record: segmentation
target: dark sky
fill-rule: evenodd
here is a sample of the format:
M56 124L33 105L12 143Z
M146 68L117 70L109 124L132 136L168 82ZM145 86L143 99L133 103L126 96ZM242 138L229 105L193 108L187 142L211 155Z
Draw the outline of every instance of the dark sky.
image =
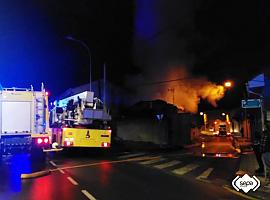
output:
M34 85L36 89L40 87L41 82L44 82L47 87L54 95L62 92L68 88L77 86L86 83L89 79L89 62L87 51L77 43L65 39L65 35L72 35L88 44L92 55L92 65L93 79L97 79L101 77L104 61L107 65L108 77L116 81L121 81L122 74L126 73L131 62L132 29L133 21L133 9L132 4L124 0L91 0L66 1L42 0L26 0L28 1L14 0L8 1L0 0L0 83L5 87L30 87L30 83Z
M270 2L266 0L259 1L204 1L200 6L196 14L196 29L199 34L191 49L195 51L196 59L196 63L193 71L197 74L207 74L210 80L217 82L221 80L231 79L235 82L233 87L218 104L228 108L239 105L245 94L245 90L244 83L259 73L269 71L269 58L270 16Z
M204 69L203 66L206 66L213 70L207 70L208 77L213 77L213 81L218 79L216 71L226 75L228 77L245 78L254 76L254 73L262 71L261 69L269 67L269 46L270 10L270 2L266 0L261 0L259 1L204 1L201 5L196 14L196 28L200 34L194 47L197 57L196 68L193 70L198 73L203 73Z
M68 88L87 82L89 73L87 52L82 47L75 43L64 39L65 35L71 35L86 42L90 47L93 59L93 71L94 79L101 78L103 61L107 62L109 79L118 83L122 83L126 74L139 73L144 73L144 66L133 53L135 40L134 36L138 37L138 34L150 34L148 38L144 38L143 42L150 42L169 30L180 34L173 34L168 44L177 46L179 38L185 41L185 53L178 56L183 60L192 58L192 73L196 75L204 75L213 81L219 82L226 79L233 79L238 86L263 69L269 68L269 36L270 4L268 0L247 1L201 0L148 0L142 5L142 0L131 1L123 0L79 0L75 1L35 0L22 1L18 0L0 0L0 70L0 82L5 86L20 86L25 87L32 83L37 87L42 80L53 93L59 93ZM174 24L170 19L185 18ZM179 54L173 54L175 58ZM141 48L143 54L145 49Z
M101 77L103 62L106 62L108 66L108 74L110 78L117 81L122 74L126 73L131 62L131 54L133 19L133 6L132 1L118 0L84 0L74 1L68 0L64 2L50 0L43 3L44 7L52 25L59 36L70 35L85 42L89 47L92 54L93 64L93 75L94 79ZM88 59L80 57L75 62L80 62L77 71L79 76L88 70ZM70 41L65 41L65 44L70 46L75 51L79 54L84 54L84 57L88 57L85 49L81 49L77 44ZM88 80L88 72L81 78ZM83 58L86 62L82 63Z

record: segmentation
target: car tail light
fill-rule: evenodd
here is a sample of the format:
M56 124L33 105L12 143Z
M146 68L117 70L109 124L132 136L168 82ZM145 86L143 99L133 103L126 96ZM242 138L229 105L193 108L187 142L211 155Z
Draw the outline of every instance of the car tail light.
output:
M41 144L43 142L42 138L39 138L36 140L37 144Z
M49 139L47 138L46 139L45 137L44 142L46 145L49 141Z
M102 142L101 146L106 148L109 147L110 147L110 143L106 142Z
M41 137L36 139L36 143L39 145L43 145L41 144L46 145L48 144L50 140L49 141L49 137Z
M64 141L64 145L67 146L73 146L74 140L74 138L65 138Z
M113 130L108 130L108 134L109 132L111 135L112 131Z

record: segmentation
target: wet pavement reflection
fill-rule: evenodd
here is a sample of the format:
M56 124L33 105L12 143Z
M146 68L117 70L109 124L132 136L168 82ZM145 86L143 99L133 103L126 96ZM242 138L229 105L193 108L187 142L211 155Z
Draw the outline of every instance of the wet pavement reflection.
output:
M233 143L233 139L231 136L227 137L211 136L202 136L201 139L201 144L199 148L195 149L195 152L194 152L197 156L206 157L212 157L221 158L219 157L226 158L238 158L239 156L239 152L234 148Z
M21 191L22 180L21 179L21 174L26 173L26 174L31 173L45 169L47 165L47 161L45 157L30 156L29 154L16 154L12 155L9 155L3 156L0 165L0 191L4 191L19 192Z

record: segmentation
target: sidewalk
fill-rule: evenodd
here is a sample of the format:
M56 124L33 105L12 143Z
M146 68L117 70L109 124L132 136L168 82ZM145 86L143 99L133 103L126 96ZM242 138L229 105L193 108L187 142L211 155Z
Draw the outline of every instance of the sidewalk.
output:
M255 171L258 167L258 163L257 162L256 157L252 149L252 144L250 141L240 138L242 139L238 139L237 144L241 151L241 153L239 169L236 174L237 175L242 175L247 174L250 176L254 176L254 175L260 180L261 184L261 186L255 192L251 191L246 194L247 195L254 198L266 200L266 199L270 200L270 188L263 187L267 184L267 183L264 177L265 176L259 176L255 175Z

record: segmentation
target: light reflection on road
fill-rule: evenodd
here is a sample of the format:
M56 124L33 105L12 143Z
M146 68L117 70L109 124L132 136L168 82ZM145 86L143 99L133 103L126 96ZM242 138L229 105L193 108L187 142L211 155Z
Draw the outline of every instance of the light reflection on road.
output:
M21 174L25 174L35 172L39 170L43 170L44 169L46 164L44 159L41 161L40 159L38 160L33 159L29 154L15 154L13 155L3 156L2 161L0 165L0 171L1 177L0 184L6 185L5 186L8 191L9 191L17 193L21 191Z
M20 192L21 190L21 179L20 177L22 173L30 173L31 171L31 167L30 156L26 154L16 154L18 155L14 155L8 158L6 158L10 160L6 160L8 175L11 178L7 179L10 181L9 185L12 192Z
M197 155L203 157L207 157L226 158L238 158L239 156L238 152L236 150L233 146L232 143L232 137L226 137L206 136L202 136L201 139L201 143L200 148L194 153Z
M112 164L107 162L102 162L99 166L101 177L100 181L103 186L107 186L109 184L110 180L109 180L111 172L112 172Z

